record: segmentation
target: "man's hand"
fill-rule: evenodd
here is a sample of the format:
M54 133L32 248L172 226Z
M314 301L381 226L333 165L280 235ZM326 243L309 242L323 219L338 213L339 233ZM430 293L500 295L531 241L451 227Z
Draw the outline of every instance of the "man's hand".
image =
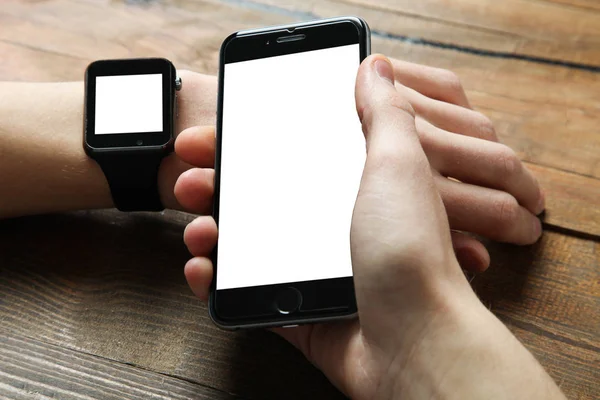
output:
M397 88L410 104L415 113L417 133L432 170L435 184L441 195L449 220L453 246L462 268L474 271L483 271L489 266L489 256L484 246L468 233L474 233L495 240L518 244L531 244L541 236L541 223L535 216L544 209L544 197L536 180L511 149L499 143L490 120L470 107L464 91L456 75L449 71L400 61L392 60ZM202 214L210 213L213 192L214 132L212 128L192 127L183 131L176 141L176 152L180 158L197 168L184 173L174 188L183 209ZM205 110L200 117L186 118L187 123L207 119L215 113L216 88L210 86L211 78L194 74L187 81L198 75L201 85L184 100L210 99L189 107L181 101L187 110ZM170 187L183 168L170 173L167 186ZM188 231L193 236L193 224ZM181 128L191 126L183 122Z
M436 186L441 195L453 230L475 233L498 241L522 244L532 244L541 236L541 222L536 216L544 210L544 198L537 181L528 169L524 167L513 150L499 143L492 124L486 116L472 110L457 75L449 71L393 60L397 90L410 102L416 114L416 126L420 141L433 170ZM455 250L461 251L459 242L472 239L454 233Z
M395 88L392 65L385 57L375 55L366 59L359 69L356 88L356 101L367 143L367 158L352 220L351 237L352 260L359 316L358 320L274 330L299 348L343 393L355 399L436 398L548 398L562 398L559 390L535 360L510 333L477 299L461 271L453 249L447 215L426 155L420 143L415 120L415 111L402 86ZM199 297L206 298L213 271L209 255L217 240L217 226L211 217L200 217L189 225L185 233L185 241L194 256L186 265L185 272L190 286ZM177 185L177 193L183 205L192 194L193 177L183 175ZM207 141L211 130L196 129L186 135ZM180 141L177 148L180 155L191 162L192 154L186 154Z

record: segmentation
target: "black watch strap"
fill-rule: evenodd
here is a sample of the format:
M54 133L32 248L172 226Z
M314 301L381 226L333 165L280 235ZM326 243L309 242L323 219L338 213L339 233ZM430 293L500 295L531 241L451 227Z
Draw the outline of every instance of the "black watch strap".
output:
M121 211L162 211L164 207L160 199L157 184L158 173L159 167L165 154L164 151L152 151L144 150L142 151L102 152L94 154L94 158L102 169L108 181L115 206Z

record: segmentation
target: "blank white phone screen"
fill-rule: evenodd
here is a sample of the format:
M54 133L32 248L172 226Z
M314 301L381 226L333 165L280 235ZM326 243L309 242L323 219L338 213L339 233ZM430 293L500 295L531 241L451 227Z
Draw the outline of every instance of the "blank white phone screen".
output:
M148 132L161 132L163 128L162 74L142 74L136 75L102 76L96 77L95 118L95 134L143 133Z
M355 107L354 86L359 63L359 44L355 44L313 51L225 64L224 83L219 216L219 237L217 265L217 290L352 276L350 248L350 233L351 219L366 156L365 141Z

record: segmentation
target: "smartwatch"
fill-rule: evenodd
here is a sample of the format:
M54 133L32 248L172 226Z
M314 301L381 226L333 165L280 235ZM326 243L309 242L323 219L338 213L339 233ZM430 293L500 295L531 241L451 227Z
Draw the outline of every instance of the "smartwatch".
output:
M173 151L173 141L174 117L176 106L176 90L181 89L181 79L177 78L175 68L169 60L158 58L103 60L92 62L85 71L84 123L84 148L86 153L99 164L107 179L115 206L122 211L159 211L164 209L159 196L157 185L158 170L163 158Z

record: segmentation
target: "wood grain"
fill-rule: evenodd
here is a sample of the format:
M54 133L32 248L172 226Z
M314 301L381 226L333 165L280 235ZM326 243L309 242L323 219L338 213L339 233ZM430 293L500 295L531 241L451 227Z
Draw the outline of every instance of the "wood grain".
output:
M5 331L45 342L187 380L245 397L276 398L284 391L290 399L320 399L340 397L327 381L293 348L271 333L263 331L225 332L218 329L208 319L205 306L192 296L183 280L182 267L188 255L181 242L181 236L188 214L170 212L164 216L142 215L132 216L110 211L100 211L24 218L0 222L0 320ZM600 247L598 242L547 232L540 243L532 247L523 247L489 244L494 264L490 272L476 277L474 283L478 294L493 311L513 327L516 334L539 358L565 390L573 396L597 391L600 323Z
M373 38L374 51L380 51L395 57L454 70L461 76L472 104L492 118L502 141L514 148L523 159L540 167L534 168L549 194L547 223L600 236L600 220L597 209L598 182L585 177L600 177L600 137L597 133L600 116L600 74L523 61L491 58L388 39ZM95 58L133 56L167 56L179 66L215 74L220 41L232 30L278 23L290 18L224 3L213 3L205 1L182 1L177 9L173 6L125 7L120 3L98 10L94 2L84 3L63 0L36 4L14 3L0 11L0 19L8 29L0 29L0 54L6 54L9 64L0 65L0 79L45 80L79 80L86 65ZM105 30L105 19L116 20L115 27L122 32L120 40L115 40L115 30ZM85 12L100 16L83 24L78 16ZM155 25L150 31L148 21Z
M428 46L412 44L392 39L374 38L373 49L394 57L454 70L459 74L474 106L489 115L495 122L501 139L519 152L526 161L588 176L600 177L600 138L597 134L597 121L600 116L600 81L598 73L523 61L492 58ZM118 43L127 44L130 55L143 56L168 56L179 66L209 73L216 73L218 48L223 37L237 29L285 21L276 15L268 16L228 4L207 5L208 12L199 13L191 6L200 7L201 2L183 2L181 6L189 8L185 22L176 23L168 16L152 30L147 32L147 25L129 21L128 27L131 37L124 36ZM72 23L68 15L59 21L43 16L44 11L24 9L11 12L20 18L33 14L30 18L41 20L29 29L39 29L34 34L17 36L11 33L11 43L18 43L29 49L35 48L46 52L57 49L46 40L45 30L58 28L61 21L71 36L63 33L62 55L74 57L80 56L79 46L75 45L78 35L85 34L79 23ZM4 79L35 79L40 75L46 78L54 70L58 79L80 80L83 62L70 62L70 58L35 62L37 54L29 52L30 56L14 61L10 67L12 75L0 76ZM121 57L125 51L120 47L115 47L109 33L95 38L101 56ZM170 7L152 8L145 9L144 19L155 20L160 13L169 14ZM55 14L64 14L63 9L70 9L70 1L55 2ZM107 18L118 19L122 11L116 6L112 16L107 10L102 14ZM93 32L102 30L94 26L101 23L93 20L86 25ZM223 21L217 27L213 21ZM88 54L90 62L93 54Z
M543 0L551 3L555 3L562 4L574 7L596 11L600 11L600 3L595 0Z
M128 215L114 211L98 211L0 221L0 318L3 329L9 332L157 372L178 377L244 397L267 399L278 399L283 392L290 399L330 399L341 397L324 377L291 346L268 331L228 332L220 330L210 321L205 307L189 290L183 276L183 266L189 255L182 242L183 229L192 216L180 213Z
M539 359L570 398L597 399L600 357L600 246L597 239L600 234L600 135L600 79L596 69L551 65L552 59L598 66L600 62L598 6L594 0L423 1L419 2L377 0L373 6L362 0L303 2L187 0L143 1L48 0L27 2L8 0L0 7L0 79L41 81L81 80L85 66L94 59L142 56L169 57L178 67L216 74L218 50L223 38L235 30L330 15L357 14L366 18L374 29L373 50L398 58L454 70L459 74L473 105L493 119L500 137L523 157L548 192L546 226L562 232L547 232L539 243L529 248L488 243L494 261L491 270L472 281L478 294ZM205 306L192 296L183 279L182 267L188 256L181 239L183 228L192 216L180 213L125 215L111 210L25 218L0 222L0 356L0 396L29 398L54 393L107 397L116 390L160 396L171 389L174 398L213 396L209 388L250 398L322 399L343 397L295 349L273 334L262 331L227 333L216 328L208 319ZM476 55L469 48L487 51ZM10 380L2 374L10 367ZM103 384L94 381L104 375Z
M456 0L452 1L434 0L415 1L405 0L315 0L309 1L293 0L282 3L276 0L238 1L242 4L263 4L272 7L272 13L282 9L300 14L304 13L327 17L343 15L360 15L366 18L375 34L381 33L478 50L495 52L509 56L516 55L599 66L600 46L600 29L598 22L600 11L597 6L575 7L559 2L528 0L506 0L501 2L490 0Z
M534 173L546 195L546 210L543 219L545 223L555 227L559 227L598 238L600 238L600 207L598 207L600 196L600 180L579 175L526 163L527 167Z
M5 332L0 330L0 398L21 399L41 398L74 399L165 399L233 400L237 397L184 380L155 373L137 367L117 363L92 355L71 350L37 340Z
M493 262L489 271L474 278L472 284L484 304L502 320L536 357L560 385L568 398L587 399L596 399L599 392L600 372L600 312L600 245L597 241L580 239L552 232L546 232L538 243L528 247L494 244L488 244Z

